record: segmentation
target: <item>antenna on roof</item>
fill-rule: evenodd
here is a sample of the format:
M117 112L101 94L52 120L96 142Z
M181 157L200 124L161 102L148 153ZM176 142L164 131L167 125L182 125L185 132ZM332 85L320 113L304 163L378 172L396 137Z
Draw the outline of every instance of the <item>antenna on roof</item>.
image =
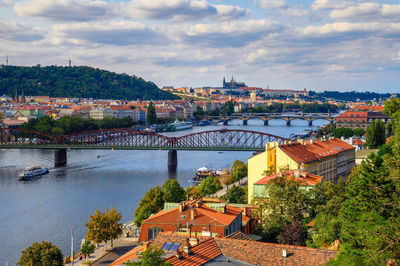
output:
M8 56L6 56L6 65L8 65Z
M69 59L69 67L71 67L71 59Z

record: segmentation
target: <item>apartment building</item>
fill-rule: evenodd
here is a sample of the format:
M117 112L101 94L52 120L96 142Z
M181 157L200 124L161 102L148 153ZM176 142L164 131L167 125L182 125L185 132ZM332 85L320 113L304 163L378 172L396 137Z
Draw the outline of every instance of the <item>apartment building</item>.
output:
M266 151L256 155L248 160L248 198L249 202L253 193L253 186L257 181L266 176L266 171L271 170L276 173L282 170L300 170L308 173L314 175L322 176L324 181L338 182L340 176L346 180L355 164L355 147L339 139L332 138L327 140L316 140L306 141L300 140L296 142L288 142L284 144L280 144L276 142L271 142L266 145Z

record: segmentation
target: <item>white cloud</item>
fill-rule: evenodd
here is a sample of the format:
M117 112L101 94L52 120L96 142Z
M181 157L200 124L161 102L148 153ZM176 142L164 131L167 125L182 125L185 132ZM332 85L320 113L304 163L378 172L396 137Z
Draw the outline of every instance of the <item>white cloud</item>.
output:
M291 7L287 9L284 9L281 11L284 15L292 17L304 17L309 15L311 11L304 9L299 8Z
M319 10L334 9L338 9L345 8L351 5L352 5L353 1L344 1L338 0L340 1L334 0L316 0L311 4L311 8L314 10Z
M51 21L63 22L74 21L83 22L108 17L111 11L110 5L107 2L98 0L28 0L17 2L13 8L16 14L22 17L35 17L45 19Z
M361 23L339 22L336 23L332 23L323 25L315 26L307 26L298 30L299 33L304 36L318 37L321 36L334 36L347 33L353 33L351 34L360 33L370 33L376 31L382 30L382 24L374 22L368 23ZM349 35L350 39L353 35ZM354 35L353 38L357 38Z
M0 0L0 7L3 6L13 6L14 4L14 0Z
M268 21L264 19L265 20L258 20L238 21L221 23L205 24L197 24L192 26L180 28L178 31L181 39L187 43L213 47L241 47L245 45L262 39L272 33L277 32L282 30L282 26L277 23Z
M93 43L115 45L131 45L152 43L160 40L160 35L142 23L138 22L114 21L105 23L101 22L93 23L58 24L52 26L57 34L61 36L65 39L72 40L70 39L82 41L89 43Z
M120 4L120 11L128 17L137 18L142 18L156 20L160 20L164 19L181 21L184 20L200 19L208 17L213 17L223 19L233 19L247 15L250 11L237 6L223 5L213 5L204 0L148 0L132 0L127 3Z
M24 24L15 22L0 22L0 36L2 36L2 40L6 40L24 42L29 42L41 40L45 37L45 33L44 31L39 29L33 28Z
M252 52L247 56L246 61L250 63L254 63L258 62L266 60L265 59L266 54L267 56L267 51L264 49L257 49L256 51Z
M343 9L334 10L330 13L330 17L333 19L351 19L363 17L366 18L370 18L375 16L379 14L380 12L381 5L378 3L362 3L357 5L348 7Z
M283 9L288 7L287 1L285 0L259 0L258 3L258 4L261 8L269 10L272 9Z

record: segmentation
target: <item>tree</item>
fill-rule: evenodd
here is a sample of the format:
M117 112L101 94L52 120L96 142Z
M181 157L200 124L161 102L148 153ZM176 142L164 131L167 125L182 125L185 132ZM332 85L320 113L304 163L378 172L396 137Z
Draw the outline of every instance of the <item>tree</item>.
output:
M95 211L95 215L90 215L90 219L88 223L84 223L88 230L86 234L86 239L92 240L96 243L100 243L104 242L107 246L107 241L115 239L122 233L122 226L119 222L123 216L118 212L116 208L110 209L106 208L106 212L104 213L97 209Z
M58 247L54 245L50 242L42 241L42 243L40 244L36 242L34 243L23 251L21 256L17 263L19 265L27 266L31 266L35 265L36 266L46 265L63 266L63 255L61 251Z
M157 119L155 107L154 108L153 102L150 102L147 109L147 119L146 117L147 124L152 125L152 124L156 124L157 123Z
M245 204L247 201L246 192L244 188L233 185L222 198L222 199L227 201L230 203L234 203Z
M0 112L0 125L4 120L5 116L3 112Z
M92 244L89 240L86 240L81 247L81 253L87 257L94 252L95 246L96 245Z
M164 251L163 250L153 246L151 246L145 250L142 255L140 261L128 263L125 265L130 266L138 265L147 266L156 266L169 265L168 263L164 262L162 256L164 255Z
M234 105L232 101L229 101L225 103L221 109L221 115L227 116L231 115L234 111Z
M301 222L297 220L296 220L291 223L286 225L282 228L282 232L278 235L278 242L281 244L293 245L298 246L305 246L307 238L307 230Z
M282 173L282 176L272 180L266 185L265 196L260 208L262 220L262 231L265 240L275 242L277 241L277 236L281 233L283 228L286 224L290 224L296 220L302 221L304 217L309 216L312 211L312 194L303 188L302 188L305 184L292 178L287 178L287 173Z
M192 185L192 186L186 188L185 191L186 195L188 198L191 197L195 199L197 198L201 198L202 197L202 193L200 192L198 188Z
M219 190L222 189L222 186L218 178L214 176L210 175L202 181L198 187L198 188L202 195L203 196L211 195L215 193Z
M175 179L167 179L161 188L163 195L164 202L173 202L177 203L185 200L185 190L180 186L179 182Z
M342 226L341 233L341 238L343 245L337 259L333 264L338 265L350 265L357 261L357 265L384 265L388 259L400 260L400 232L399 189L391 179L388 179L389 171L383 163L383 159L372 153L362 165L346 187L346 195L347 199L343 202L340 211L340 218Z
M370 124L367 129L367 133L366 144L369 148L377 148L386 142L386 136L385 127L384 123L380 120L373 120Z
M247 176L247 165L243 162L239 160L235 160L231 168L231 175L232 175L235 182L240 180Z
M138 206L135 211L135 218L134 222L137 227L140 227L143 220L147 219L151 214L156 213L162 209L164 205L164 196L162 191L160 187L156 186L157 187L152 188L148 191L146 193L139 203Z

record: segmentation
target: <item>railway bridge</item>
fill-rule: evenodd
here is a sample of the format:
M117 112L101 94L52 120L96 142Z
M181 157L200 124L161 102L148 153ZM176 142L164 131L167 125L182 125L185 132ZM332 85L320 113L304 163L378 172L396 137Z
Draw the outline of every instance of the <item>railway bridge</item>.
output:
M176 169L177 163L177 150L206 151L263 151L267 143L272 141L281 142L285 142L285 138L261 132L242 130L234 130L224 129L194 133L179 137L170 137L160 134L146 132L130 129L106 129L90 131L64 136L56 136L49 134L30 130L20 129L6 129L2 128L0 131L0 149L54 149L54 162L55 166L61 166L67 164L67 150L74 149L132 150L168 150L168 166Z

